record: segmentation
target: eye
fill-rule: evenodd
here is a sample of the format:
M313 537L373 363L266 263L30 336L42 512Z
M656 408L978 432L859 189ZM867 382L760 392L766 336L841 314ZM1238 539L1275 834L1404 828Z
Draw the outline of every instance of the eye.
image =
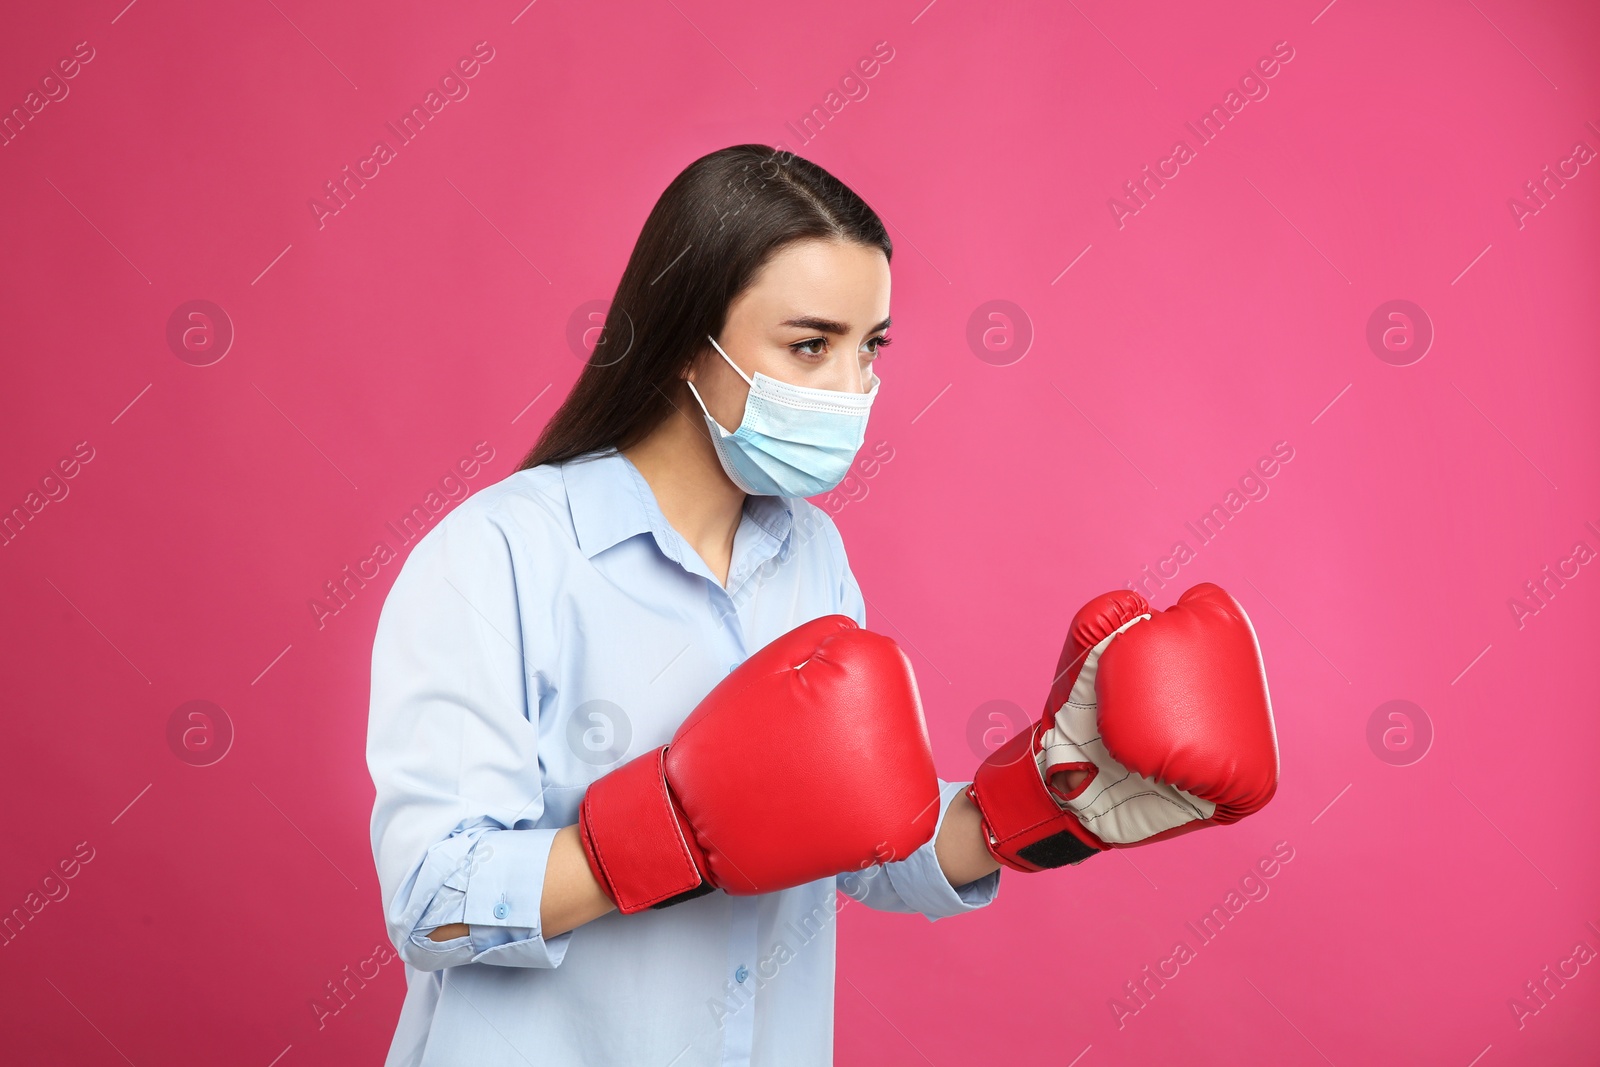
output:
M883 335L880 335L867 342L875 346L871 350L874 357L879 353L881 349L893 343L893 339Z
M812 346L826 346L826 338L819 337L794 343L789 346L797 355L814 356L820 357L824 354L820 351L811 351Z

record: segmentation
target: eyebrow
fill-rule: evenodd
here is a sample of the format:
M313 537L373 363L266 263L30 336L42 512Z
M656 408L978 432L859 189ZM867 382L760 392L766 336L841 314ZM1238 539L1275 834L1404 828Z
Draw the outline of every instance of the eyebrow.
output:
M779 325L788 326L831 334L842 335L851 332L849 324L814 316L805 316L782 321ZM892 317L887 317L868 332L875 332L886 329L892 324Z

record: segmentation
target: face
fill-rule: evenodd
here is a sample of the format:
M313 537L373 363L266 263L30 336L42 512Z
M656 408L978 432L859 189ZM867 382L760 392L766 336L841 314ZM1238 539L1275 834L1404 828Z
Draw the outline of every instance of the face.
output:
M889 321L890 276L888 263L880 250L851 242L810 239L785 245L758 273L752 285L731 304L724 329L716 339L729 358L752 379L759 372L789 384L844 392L865 393L873 386L872 364L884 343ZM687 373L714 419L730 431L741 423L749 386L707 342Z

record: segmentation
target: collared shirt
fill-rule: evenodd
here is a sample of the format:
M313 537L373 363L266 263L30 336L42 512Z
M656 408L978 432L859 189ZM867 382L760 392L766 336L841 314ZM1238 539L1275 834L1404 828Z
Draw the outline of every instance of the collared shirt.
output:
M387 597L375 639L367 759L377 792L370 829L389 935L404 962L408 988L387 1065L610 1065L812 1067L832 1061L836 914L847 901L936 919L976 909L995 899L1000 872L952 889L937 863L932 839L905 859L765 895L737 897L717 891L668 908L624 916L616 911L547 940L540 932L540 904L548 854L557 829L574 823L586 786L633 757L666 743L701 698L752 653L806 620L837 612L865 624L863 600L833 520L803 499L747 496L725 587L664 517L649 486L626 456L606 451L514 474L470 497L418 542ZM468 924L468 935L436 943L426 933L451 922ZM940 781L939 826L952 799L966 784Z

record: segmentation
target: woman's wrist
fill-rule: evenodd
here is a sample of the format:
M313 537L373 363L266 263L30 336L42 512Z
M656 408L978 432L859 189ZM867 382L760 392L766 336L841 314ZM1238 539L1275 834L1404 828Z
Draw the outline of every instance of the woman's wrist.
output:
M984 841L981 816L965 790L958 792L947 808L935 845L935 854L942 870L952 887L958 888L985 876L1002 866L990 853Z
M558 936L614 910L617 906L606 894L592 871L578 834L578 828L575 824L561 829L554 838L547 863L541 906L542 935L547 939Z

